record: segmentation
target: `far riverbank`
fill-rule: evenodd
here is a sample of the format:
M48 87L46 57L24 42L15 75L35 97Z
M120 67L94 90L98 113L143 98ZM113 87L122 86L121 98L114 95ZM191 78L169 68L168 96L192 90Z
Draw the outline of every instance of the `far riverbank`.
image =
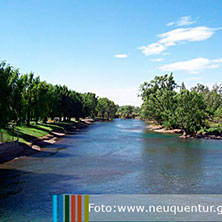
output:
M184 132L182 129L167 129L161 126L162 125L155 124L151 121L146 121L149 125L146 126L147 129L154 132L158 133L171 134L176 134L181 135L178 137L185 139L192 139L196 138L201 139L207 139L222 140L222 135L211 134L207 133L199 133L191 135L187 134L186 136Z

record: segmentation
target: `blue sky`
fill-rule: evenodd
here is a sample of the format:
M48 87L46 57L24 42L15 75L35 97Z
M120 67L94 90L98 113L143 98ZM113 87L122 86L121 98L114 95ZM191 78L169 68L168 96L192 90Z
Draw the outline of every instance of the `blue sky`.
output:
M100 96L106 96L121 105L127 104L138 105L142 102L137 96L139 85L145 81L150 81L154 76L172 72L178 84L184 81L186 86L190 87L199 82L211 86L215 83L222 84L222 4L220 0L188 0L184 1L172 0L78 0L66 0L62 1L54 0L9 0L1 1L0 14L1 33L0 38L1 45L0 52L0 59L5 60L24 73L32 71L42 79L54 84L64 84L77 91L84 92L90 91L96 93Z

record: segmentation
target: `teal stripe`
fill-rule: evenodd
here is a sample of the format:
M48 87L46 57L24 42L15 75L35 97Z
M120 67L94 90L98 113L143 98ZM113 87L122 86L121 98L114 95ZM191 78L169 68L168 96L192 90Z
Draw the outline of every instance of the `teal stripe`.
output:
M57 222L57 195L53 195L53 209L52 222Z

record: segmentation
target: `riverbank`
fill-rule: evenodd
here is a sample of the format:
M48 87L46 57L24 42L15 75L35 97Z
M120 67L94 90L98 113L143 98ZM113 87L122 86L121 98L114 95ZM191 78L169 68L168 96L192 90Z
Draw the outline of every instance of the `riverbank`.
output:
M155 122L149 121L145 121L150 124L146 126L147 129L154 132L158 133L171 134L182 134L178 137L185 139L196 139L194 138L201 139L207 139L218 140L222 140L222 135L211 134L205 133L200 133L189 135L191 134L185 134L183 130L179 129L167 129L163 127L160 125L153 123Z
M0 144L0 163L4 163L23 156L28 156L42 151L42 149L48 145L56 143L60 138L68 134L73 133L78 130L86 127L96 120L90 119L83 119L79 121L61 122L54 123L38 124L33 124L29 127L20 127L21 129L20 133L19 142L15 142L7 143Z
M222 135L208 134L207 133L201 134L198 133L194 135L181 135L180 138L189 139L189 138L192 139L196 139L194 138L198 139L202 139L213 140L222 140Z
M152 131L159 133L163 133L176 134L180 134L184 132L180 129L167 129L163 127L160 125L152 124L150 124L146 126L146 128Z

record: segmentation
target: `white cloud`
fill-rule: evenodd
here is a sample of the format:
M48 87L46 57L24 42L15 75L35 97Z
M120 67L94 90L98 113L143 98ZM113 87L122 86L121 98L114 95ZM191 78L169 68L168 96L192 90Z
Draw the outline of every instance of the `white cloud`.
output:
M154 59L150 59L151 62L160 62L164 60L163 58L158 58Z
M206 40L212 36L215 33L216 29L209 28L204 26L198 26L200 27L190 28L180 28L161 34L160 34L157 36L161 38L158 42L167 46L175 45L177 43L183 42L202 41Z
M175 22L171 22L167 24L167 26L171 26L175 24Z
M222 59L214 59L213 62L218 63L222 63Z
M114 57L119 59L126 58L129 56L126 54L117 54L115 55L114 56Z
M150 44L146 46L142 46L137 49L141 49L143 53L148 56L149 55L161 54L164 51L169 47L178 44L186 43L196 41L203 41L209 39L214 33L215 35L216 30L221 30L221 28L211 28L203 26L198 26L200 27L188 28L180 28L161 34L157 35L160 39L158 42Z
M148 56L148 55L159 54L165 50L166 48L167 47L162 44L156 43L154 43L146 46L142 46L137 49L141 49L144 54Z
M218 67L222 66L222 59L214 59L212 60L200 57L201 58L196 58L191 60L179 62L168 64L160 67L161 70L165 71L169 71L169 72L178 70L187 71L191 73L197 73L201 71L201 70L208 69L218 68Z
M191 20L193 19L189 16L184 16L180 18L176 21L168 23L167 26L173 26L171 25L181 26L185 26L190 25L196 23L196 20Z

